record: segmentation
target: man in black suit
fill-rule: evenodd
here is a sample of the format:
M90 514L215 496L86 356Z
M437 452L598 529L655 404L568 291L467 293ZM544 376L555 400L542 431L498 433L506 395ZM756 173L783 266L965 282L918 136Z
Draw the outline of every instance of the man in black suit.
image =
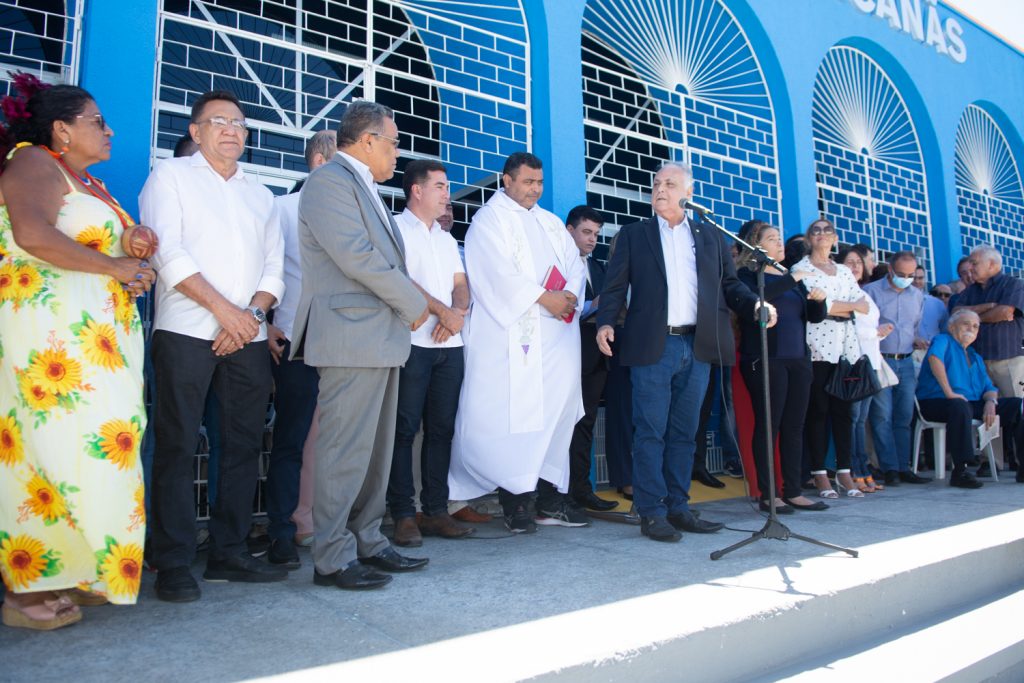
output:
M604 500L595 494L590 481L591 455L594 428L600 402L608 375L608 360L598 349L596 339L596 315L599 304L599 296L605 279L605 265L591 257L604 221L600 213L584 204L573 208L566 219L566 227L572 236L587 267L586 297L580 318L581 342L581 377L582 393L585 415L575 426L570 445L570 472L569 493L579 506L599 511L607 511L617 507L617 502Z
M715 228L688 218L683 206L693 195L693 173L688 165L668 161L655 175L651 196L655 217L622 227L609 267L598 313L597 343L602 352L611 357L615 319L631 287L630 301L618 350L621 364L630 367L633 387L634 506L642 521L641 533L656 541L679 541L682 532L713 533L724 525L697 518L687 507L699 410L707 385L711 364L731 365L736 357L728 308L749 319L754 316L758 299L737 279L731 255Z

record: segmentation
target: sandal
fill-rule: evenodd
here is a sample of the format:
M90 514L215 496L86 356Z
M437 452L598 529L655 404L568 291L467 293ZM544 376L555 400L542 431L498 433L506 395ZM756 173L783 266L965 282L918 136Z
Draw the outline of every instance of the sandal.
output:
M855 485L857 489L865 493L871 493L875 492L874 486L867 483L867 479L864 477L855 477L853 480Z
M837 492L832 488L826 472L823 471L819 472L813 472L814 485L817 489L817 494L820 498L827 499L836 499L839 497Z
M871 475L869 475L864 478L867 485L874 487L873 492L883 491L885 488L884 484L875 481Z
M76 623L81 620L82 614L78 607L65 596L54 592L44 592L22 595L30 600L36 600L27 604L16 606L9 591L5 597L5 601L1 609L3 624L12 627L43 631L53 630Z
M845 470L843 471L838 471L835 480L835 485L839 494L845 494L846 497L855 498L863 498L866 494L858 488L852 480L851 482L852 486L848 487L842 484L839 477L844 472L849 477L849 470Z
M105 595L87 591L77 588L58 592L59 594L66 597L73 603L78 606L98 606L108 604L108 600Z

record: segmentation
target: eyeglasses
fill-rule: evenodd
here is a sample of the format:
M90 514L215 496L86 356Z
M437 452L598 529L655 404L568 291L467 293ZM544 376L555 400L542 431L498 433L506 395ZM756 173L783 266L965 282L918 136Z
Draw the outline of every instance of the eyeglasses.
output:
M244 119L237 119L220 116L213 116L206 120L195 122L199 125L209 123L213 128L221 130L229 128L233 128L234 130L242 133L246 133L248 128L247 123Z
M808 234L812 236L823 234L835 234L835 229L833 226L825 224L827 225L816 225L809 227Z
M101 131L105 131L108 129L108 125L102 114L98 113L91 115L87 115L83 114L74 116L77 119L92 119L93 121Z
M399 148L401 139L400 137L392 138L381 133L377 132L370 132L371 135L380 138L384 139L392 143L392 144L396 149Z

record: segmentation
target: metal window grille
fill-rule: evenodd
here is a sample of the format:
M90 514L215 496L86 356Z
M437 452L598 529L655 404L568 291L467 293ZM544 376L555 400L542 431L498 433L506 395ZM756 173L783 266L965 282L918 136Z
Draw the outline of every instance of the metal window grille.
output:
M77 84L82 8L83 0L0 0L0 96L9 94L11 73L21 71L31 73L45 82Z
M864 53L852 48L840 46L830 49L819 68L813 92L812 123L816 177L820 212L835 222L841 242L871 244L878 256L906 249L914 250L925 269L930 272L932 248L926 174L917 133L907 107L897 88L877 63Z
M585 10L582 54L588 203L606 214L605 238L610 240L619 225L650 215L649 193L654 172L664 160L687 160L694 168L696 195L713 209L726 226L734 229L751 217L779 223L781 201L776 160L774 111L760 65L739 23L721 0L591 0Z

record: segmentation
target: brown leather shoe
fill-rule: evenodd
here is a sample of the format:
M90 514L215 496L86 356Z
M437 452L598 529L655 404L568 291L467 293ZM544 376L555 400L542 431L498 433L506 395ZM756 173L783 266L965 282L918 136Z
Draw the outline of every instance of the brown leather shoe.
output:
M395 528L393 536L393 542L397 545L405 547L418 547L422 546L422 537L414 517L403 517L395 520Z
M491 515L478 512L468 505L451 514L451 517L459 521L474 524L481 524L490 522L494 519Z
M474 529L459 525L452 516L446 513L443 513L432 516L424 515L419 522L419 529L423 536L439 536L443 538L453 539L463 537L473 533Z

